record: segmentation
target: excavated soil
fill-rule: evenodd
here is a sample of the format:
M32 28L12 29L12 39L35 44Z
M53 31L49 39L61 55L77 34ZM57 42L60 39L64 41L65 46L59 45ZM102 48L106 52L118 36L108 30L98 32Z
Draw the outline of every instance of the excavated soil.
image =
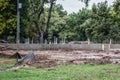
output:
M82 64L109 64L107 63L112 64L119 64L120 62L120 51L118 50L112 51L114 50L110 51L92 51L76 50L45 50L39 51L41 50L36 50L35 52L34 50L35 57L35 61L32 63L27 63L30 65L35 66L39 68L43 67L44 68L49 67L53 67L57 65L64 64L77 64L75 65ZM16 50L3 50L5 51L0 51L0 57L4 57L11 58L11 56L15 55L13 54L17 52ZM29 51L20 50L19 52L22 56L26 55Z

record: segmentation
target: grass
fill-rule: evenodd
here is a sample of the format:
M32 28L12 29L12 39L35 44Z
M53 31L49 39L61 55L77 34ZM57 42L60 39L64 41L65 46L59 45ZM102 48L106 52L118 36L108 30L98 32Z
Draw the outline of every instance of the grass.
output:
M88 65L64 65L58 66L52 69L47 69L39 68L41 69L34 68L20 69L16 71L12 70L4 71L0 72L0 80L120 80L120 66L118 65L107 64L105 65L90 65L86 64Z
M0 61L9 60L8 58L1 58L0 56Z
M14 64L15 64L16 60L16 59L3 58L0 58L0 67L9 66L10 66Z

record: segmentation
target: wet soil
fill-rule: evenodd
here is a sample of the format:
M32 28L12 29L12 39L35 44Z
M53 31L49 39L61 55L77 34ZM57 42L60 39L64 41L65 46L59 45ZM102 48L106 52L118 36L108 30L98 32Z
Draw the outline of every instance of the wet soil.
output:
M39 51L41 50L36 50L35 52L34 50L35 57L35 61L31 63L28 63L28 65L30 65L35 66L39 68L44 67L42 68L49 67L53 67L57 65L66 64L77 64L75 65L84 64L119 64L120 62L120 51L118 50L112 51L114 50L110 51L94 51L90 50L92 51L76 50L45 50ZM4 57L11 58L11 56L13 56L17 51L15 50L3 50L1 51L0 52L0 57ZM29 51L19 50L21 51L18 51L22 56L26 55Z

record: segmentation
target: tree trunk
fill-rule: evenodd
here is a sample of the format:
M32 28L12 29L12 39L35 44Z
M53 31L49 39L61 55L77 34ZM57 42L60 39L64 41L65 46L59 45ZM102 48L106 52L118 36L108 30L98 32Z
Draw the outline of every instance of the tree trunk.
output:
M45 33L45 37L48 37L48 31L50 22L51 14L53 6L55 0L50 0L50 8L48 13L48 17L46 27Z
M38 9L37 7L37 11L35 8L35 4L33 0L30 0L30 3L32 10L33 17L34 15L36 19L34 22L36 26L36 27L38 30L39 38L39 42L42 43L44 42L44 38L48 39L47 38L48 36L48 31L50 22L51 14L53 6L55 0L50 0L50 8L48 14L47 22L46 26L46 30L45 28L44 25L45 27L44 21L45 23L44 10L44 6L45 0L40 0L40 5L41 5ZM40 21L39 23L41 16L42 18L42 25L40 25Z
M42 15L42 19L41 32L40 43L44 43L44 31L45 23L44 25L45 21L45 17L44 13L44 9L43 7L42 13L41 17Z
M39 6L36 10L35 5L35 4L33 0L30 0L30 4L32 8L32 15L30 15L35 17L35 20L33 22L35 23L36 29L37 27L39 38L38 36L39 43L43 43L44 41L43 37L44 35L43 26L44 28L44 6L45 0L40 0L40 8ZM42 16L42 25L40 25L40 24L41 14Z

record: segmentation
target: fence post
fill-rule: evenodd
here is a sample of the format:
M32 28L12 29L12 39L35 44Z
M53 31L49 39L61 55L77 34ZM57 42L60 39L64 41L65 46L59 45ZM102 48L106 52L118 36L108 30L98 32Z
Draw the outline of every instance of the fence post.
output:
M45 44L47 44L47 40L45 38Z
M57 37L54 36L54 44L57 44L58 40Z
M33 44L33 39L32 37L31 44Z
M110 50L111 42L111 38L109 44L109 49L107 50Z
M90 39L88 37L88 46L90 43Z
M102 44L102 45L102 49L104 52L105 48L104 44Z
M50 42L49 40L49 44L52 44L51 40Z

